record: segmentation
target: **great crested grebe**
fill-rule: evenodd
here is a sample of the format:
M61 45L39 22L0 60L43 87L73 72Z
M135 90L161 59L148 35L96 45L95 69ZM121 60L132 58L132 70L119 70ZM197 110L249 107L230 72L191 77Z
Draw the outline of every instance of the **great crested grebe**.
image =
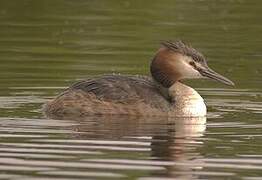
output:
M235 85L232 81L215 72L209 68L203 55L193 48L185 44L181 41L173 42L167 41L162 43L162 47L157 52L151 63L150 69L152 77L144 76L118 75L107 75L78 82L74 84L59 95L53 100L45 105L44 111L47 116L59 118L68 116L81 117L89 115L100 115L104 114L117 115L161 116L188 117L206 116L206 106L201 96L192 88L180 82L181 79L202 78L210 78L228 85Z

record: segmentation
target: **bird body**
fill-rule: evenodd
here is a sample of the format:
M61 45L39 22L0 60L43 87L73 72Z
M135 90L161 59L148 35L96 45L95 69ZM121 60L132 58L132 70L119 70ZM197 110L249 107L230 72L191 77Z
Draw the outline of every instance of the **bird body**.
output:
M180 41L174 43L166 41L156 54L151 63L150 70L152 77L146 76L116 75L107 75L81 81L74 84L59 95L53 100L45 105L44 111L47 116L52 118L81 117L91 115L125 115L148 116L190 117L206 116L206 106L202 97L192 88L182 83L180 80L190 78L199 78L208 77L232 86L233 82L215 72L208 67L204 56L191 47L186 45Z
M160 86L156 86L154 81L150 77L144 76L108 75L78 82L74 84L55 99L47 104L45 108L46 114L53 115L57 117L74 116L101 115L103 114L118 115L128 115L151 116L204 116L206 113L206 107L202 98L195 90L179 82L175 84L169 89L160 89ZM195 106L197 103L197 111Z

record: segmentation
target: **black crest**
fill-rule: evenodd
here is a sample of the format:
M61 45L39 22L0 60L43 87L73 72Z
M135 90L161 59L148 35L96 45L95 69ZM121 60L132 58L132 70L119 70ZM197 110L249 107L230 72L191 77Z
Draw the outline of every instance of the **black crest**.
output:
M167 48L175 52L180 53L184 55L192 57L192 59L199 63L206 64L205 59L205 57L199 52L195 49L181 41L172 42L170 41L167 41L160 43Z

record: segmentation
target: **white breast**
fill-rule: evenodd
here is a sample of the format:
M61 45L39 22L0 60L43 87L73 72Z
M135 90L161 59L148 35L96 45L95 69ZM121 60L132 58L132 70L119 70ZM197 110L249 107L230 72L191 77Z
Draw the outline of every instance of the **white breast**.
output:
M195 117L206 116L207 110L206 111L206 106L202 97L194 89L179 82L178 82L169 88L169 95L173 98L174 104L174 110L170 113L173 115L181 117Z

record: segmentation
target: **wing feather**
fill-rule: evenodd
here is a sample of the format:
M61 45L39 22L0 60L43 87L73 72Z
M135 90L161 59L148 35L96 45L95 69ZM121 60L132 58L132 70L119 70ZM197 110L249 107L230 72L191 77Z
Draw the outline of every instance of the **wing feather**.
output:
M99 100L125 104L142 102L156 108L169 108L170 104L161 94L158 89L154 84L151 78L142 76L132 76L110 75L99 77L78 82L72 85L69 89L77 89L81 90L86 93L91 93L95 95Z

